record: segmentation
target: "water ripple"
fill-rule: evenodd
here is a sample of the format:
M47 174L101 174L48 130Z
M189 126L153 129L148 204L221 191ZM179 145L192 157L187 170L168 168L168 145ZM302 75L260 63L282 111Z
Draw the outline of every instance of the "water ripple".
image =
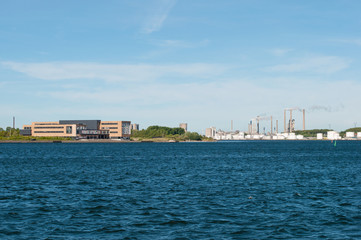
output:
M336 149L330 142L296 141L245 141L229 143L204 143L90 144L0 144L0 239L193 239L361 239L361 234L361 141L339 141Z

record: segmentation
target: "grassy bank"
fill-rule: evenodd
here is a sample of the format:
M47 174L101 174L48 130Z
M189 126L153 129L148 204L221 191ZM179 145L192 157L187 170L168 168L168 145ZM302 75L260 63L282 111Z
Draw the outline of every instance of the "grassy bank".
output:
M68 141L72 140L71 138L53 137L41 137L23 136L10 136L8 137L0 137L0 141L7 141L5 142L12 141L23 141L27 142L36 141Z

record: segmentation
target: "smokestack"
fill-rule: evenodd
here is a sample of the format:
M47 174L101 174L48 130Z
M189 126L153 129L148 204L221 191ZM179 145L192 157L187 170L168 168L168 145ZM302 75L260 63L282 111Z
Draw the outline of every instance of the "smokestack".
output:
M259 134L259 118L257 118L257 134Z
M276 133L278 133L278 120L276 120Z
M290 111L290 118L289 131L291 134L292 130L292 109L288 110Z
M273 122L272 115L270 119L271 119L271 136L273 133Z
M250 124L250 133L252 136L253 132L253 128L252 130L253 126L253 123L251 119Z
M13 127L15 130L15 117L13 117Z
M305 109L303 109L303 130L305 130Z
M284 131L286 134L286 108L284 111Z

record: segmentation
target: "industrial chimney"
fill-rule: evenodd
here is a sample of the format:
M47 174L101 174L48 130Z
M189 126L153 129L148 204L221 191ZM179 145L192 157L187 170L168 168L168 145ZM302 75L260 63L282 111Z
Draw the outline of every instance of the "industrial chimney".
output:
M303 130L305 130L305 109L303 109Z
M292 109L288 110L290 111L290 115L289 128L289 133L293 132L292 131Z
M286 108L284 111L284 131L286 134Z

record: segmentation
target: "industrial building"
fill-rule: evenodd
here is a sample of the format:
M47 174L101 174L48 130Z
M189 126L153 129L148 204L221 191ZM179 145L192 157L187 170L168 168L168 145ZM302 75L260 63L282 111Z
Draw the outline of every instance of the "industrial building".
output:
M76 139L129 139L131 132L131 121L112 121L90 120L61 120L57 122L34 122L30 125L24 125L22 130L21 128L20 134L25 136L44 137L68 137Z
M139 124L131 124L131 130L134 130L139 131Z
M209 138L215 138L216 132L216 128L214 127L210 127L212 128L206 128L205 132L205 136Z
M180 123L179 126L179 128L181 128L185 130L185 132L187 132L187 128L188 124L186 123Z

